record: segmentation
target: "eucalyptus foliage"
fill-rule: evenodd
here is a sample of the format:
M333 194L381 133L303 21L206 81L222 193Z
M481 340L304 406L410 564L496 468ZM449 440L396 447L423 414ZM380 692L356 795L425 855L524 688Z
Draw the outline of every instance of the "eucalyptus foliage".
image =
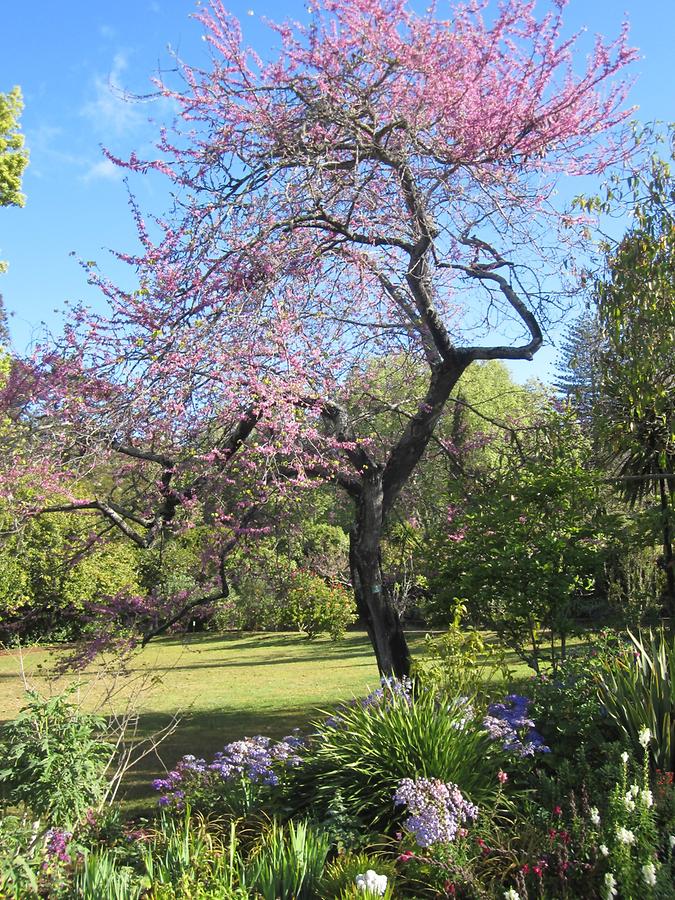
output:
M616 177L605 186L604 196L578 201L587 209L607 213L630 212L631 226L619 241L605 241L600 245L604 256L603 272L594 280L594 294L603 345L599 357L601 380L594 416L597 443L602 449L630 503L655 498L660 511L663 552L662 564L667 578L666 594L671 616L675 611L675 560L673 556L673 511L675 507L675 182L671 164L675 158L675 129L672 125L666 135L654 135L650 127L639 137L664 141L670 145L663 157L655 153L636 168L625 183Z

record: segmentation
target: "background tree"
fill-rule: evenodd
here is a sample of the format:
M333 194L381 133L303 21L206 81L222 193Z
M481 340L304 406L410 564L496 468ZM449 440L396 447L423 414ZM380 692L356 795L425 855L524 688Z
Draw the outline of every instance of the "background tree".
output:
M21 181L24 170L28 163L28 154L24 147L24 136L20 133L18 123L23 106L21 91L17 86L8 93L0 93L0 206L18 205L23 207L25 199L21 191ZM0 273L6 269L7 264L0 261Z
M629 179L627 192L608 197L613 207L620 201L629 202L634 224L619 242L605 244L605 270L595 283L596 301L604 342L603 351L600 355L601 381L596 427L599 438L609 450L614 471L618 477L624 494L631 504L656 494L661 512L661 527L668 605L671 616L675 613L675 563L673 557L673 502L675 498L675 185L669 163L654 155L649 166Z
M454 4L449 21L410 11L401 0L328 0L313 7L310 25L274 25L282 48L269 63L243 45L240 26L217 0L199 16L214 56L206 72L179 62L183 85L157 87L179 112L176 129L161 133L158 158L121 163L140 173L152 168L168 176L177 200L171 216L148 227L136 213L143 253L127 258L137 271L141 289L128 294L90 270L113 304L109 319L78 313L60 351L47 354L41 373L51 378L54 414L82 435L77 444L160 465L164 508L194 505L200 496L219 497L232 483L233 458L243 478L255 468L257 485L301 484L317 477L337 483L353 502L349 563L357 606L368 629L381 672L403 675L410 665L406 640L382 574L381 547L386 522L426 449L453 389L475 360L531 359L542 343L541 326L555 307L542 273L560 269L555 231L560 218L549 202L557 172L594 173L628 152L620 133L624 88L606 83L634 58L623 35L613 43L600 42L580 75L570 56L574 41L561 39L561 8L537 20L530 2L510 0L487 22L475 4ZM395 353L425 364L426 380L404 425L385 441L360 435L344 401L344 387L357 372ZM167 517L128 516L97 499L92 506L126 531L148 521L147 539L168 523Z
M587 309L571 324L567 327L560 349L555 386L558 392L573 404L580 421L588 431L592 431L593 414L599 398L602 377L601 372L601 356L605 349L601 325L595 307Z
M448 506L446 528L439 529L427 552L430 592L425 610L439 624L448 624L456 610L465 611L474 625L489 628L536 670L544 660L554 667L565 658L567 638L573 633L602 574L609 544L608 533L617 525L614 517L605 515L602 494L604 488L597 472L588 467L589 448L570 409L560 412L549 406L536 424L503 454L500 466L494 466L487 482Z

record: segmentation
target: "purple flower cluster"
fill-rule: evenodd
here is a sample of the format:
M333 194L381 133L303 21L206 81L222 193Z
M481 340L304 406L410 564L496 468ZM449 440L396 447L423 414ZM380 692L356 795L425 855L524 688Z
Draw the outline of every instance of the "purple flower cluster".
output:
M405 804L411 814L404 822L404 827L414 834L417 844L424 848L440 843L448 843L453 841L464 824L477 818L478 808L463 797L457 785L437 779L404 779L400 782L394 796L395 805Z
M277 771L279 762L288 767L299 765L303 761L297 753L303 743L300 738L290 736L279 742L273 742L269 737L257 736L230 743L225 746L223 751L216 753L209 770L217 772L225 781L244 776L253 782L273 786L277 785L279 780Z
M214 783L247 780L255 785L276 786L279 782L279 769L298 765L303 761L299 754L304 742L298 737L293 735L276 742L268 737L259 735L227 744L222 751L216 753L211 764L192 755L185 755L166 776L152 782L153 789L164 792L159 801L160 805L182 807L187 791L206 787Z
M400 698L408 702L412 702L414 685L412 680L405 676L401 679L393 677L383 676L381 679L381 687L372 692L360 701L361 705L365 708L373 706L379 706L394 698Z
M534 721L527 716L530 700L526 697L515 694L506 695L504 702L491 704L488 708L488 713L483 720L483 725L491 739L501 741L504 750L515 753L522 758L532 756L536 753L545 753L550 752L550 748L545 745L543 737L536 730Z
M68 846L72 838L72 833L59 829L51 829L46 832L44 849L46 859L44 864L46 868L50 863L57 862L66 864L71 862L71 857L68 851Z
M413 702L414 682L405 675L401 680L394 677L382 676L381 681L381 686L364 697L339 706L335 714L327 718L325 724L329 727L338 728L344 720L339 711L352 707L360 706L364 709L378 708L389 703L396 698L400 698L410 704Z

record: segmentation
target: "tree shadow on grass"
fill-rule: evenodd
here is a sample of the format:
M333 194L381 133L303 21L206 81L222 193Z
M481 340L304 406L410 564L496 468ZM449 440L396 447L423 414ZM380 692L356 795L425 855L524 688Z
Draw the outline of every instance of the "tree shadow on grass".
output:
M300 663L305 664L318 663L323 661L332 662L338 667L340 662L345 661L343 657L331 656L317 656L302 658L281 658L269 660L233 661L212 660L202 663L191 662L185 665L171 663L165 666L161 665L154 666L144 665L135 668L131 667L126 670L130 675L144 672L157 672L192 671L202 669L215 670L229 668L252 668L272 666L283 666ZM365 659L360 662L356 661L349 662L349 668L362 667L375 668L375 659Z
M228 742L260 734L279 739L291 733L296 727L306 731L310 723L322 718L322 714L314 705L265 710L218 710L189 712L181 719L175 731L153 752L143 759L126 774L118 795L124 803L127 813L136 815L151 812L156 805L158 794L152 787L152 781L171 769L181 757L188 754L209 759ZM139 715L137 741L146 740L157 734L171 722L171 715L163 712L150 711Z
M324 635L315 640L311 640L301 633L271 632L243 632L221 633L202 632L160 639L162 645L210 651L216 651L286 649L295 651L306 648L310 650L320 647L336 654L371 652L371 647L369 639L365 632L350 632L337 641L329 641ZM160 641L153 641L152 645L159 645Z

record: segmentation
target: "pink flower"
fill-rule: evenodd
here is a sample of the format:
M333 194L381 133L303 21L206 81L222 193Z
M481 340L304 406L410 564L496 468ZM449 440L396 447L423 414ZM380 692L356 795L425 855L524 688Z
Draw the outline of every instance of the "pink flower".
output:
M500 769L497 775L497 777L499 781L502 786L508 779L508 774L502 770Z

